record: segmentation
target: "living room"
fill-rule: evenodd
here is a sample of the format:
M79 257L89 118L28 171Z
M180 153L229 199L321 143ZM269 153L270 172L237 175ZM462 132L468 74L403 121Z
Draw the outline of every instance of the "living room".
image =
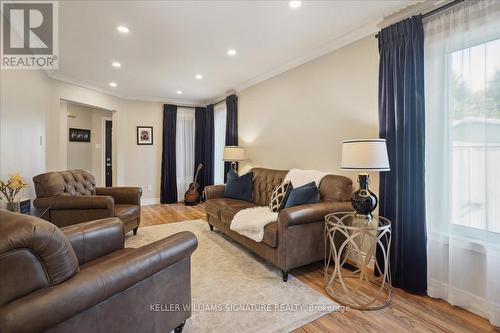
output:
M498 221L500 194L500 1L455 0L423 1L225 1L2 1L2 46L0 80L0 276L0 332L289 332L331 332L416 331L476 332L497 331L500 324L500 288L495 275L500 272L500 225Z

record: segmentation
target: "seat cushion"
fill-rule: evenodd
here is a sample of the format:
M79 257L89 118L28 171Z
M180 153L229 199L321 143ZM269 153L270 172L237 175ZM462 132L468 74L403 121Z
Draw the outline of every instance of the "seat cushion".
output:
M136 205L122 204L115 204L115 216L120 218L124 223L126 223L138 218L140 213L140 207Z
M273 222L265 226L264 230L264 234L262 242L269 246L275 248L277 245L277 222ZM221 221L229 228L232 220L237 212L249 207L227 207L221 210Z
M206 207L205 205L206 213L221 221L221 210L228 207L241 207L245 208L257 206L250 202L245 201L236 199L226 198L217 198L206 201Z

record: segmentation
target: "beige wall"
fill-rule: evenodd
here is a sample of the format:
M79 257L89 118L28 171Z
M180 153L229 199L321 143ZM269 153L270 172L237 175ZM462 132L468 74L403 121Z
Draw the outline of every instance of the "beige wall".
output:
M340 171L341 151L341 141L345 139L378 137L378 109L377 105L378 69L378 55L376 39L370 36L249 88L238 93L239 99L239 144L246 147L248 159L242 166L242 170L257 166L281 169L300 168L321 170L349 176L356 180L356 173ZM371 189L378 189L378 175L373 173Z
M128 101L126 107L126 116L120 126L124 133L119 144L123 147L126 158L124 162L124 183L129 184L135 184L143 188L143 196L146 202L159 202L160 194L160 177L162 146L162 135L163 127L162 123L163 115L163 103L135 101ZM136 126L153 126L153 145L137 145L136 138Z
M13 173L19 172L31 186L20 194L24 196L32 197L34 192L32 181L32 177L45 171L45 145L46 141L45 132L46 131L44 118L49 108L51 81L42 71L24 70L0 70L0 179L5 180Z

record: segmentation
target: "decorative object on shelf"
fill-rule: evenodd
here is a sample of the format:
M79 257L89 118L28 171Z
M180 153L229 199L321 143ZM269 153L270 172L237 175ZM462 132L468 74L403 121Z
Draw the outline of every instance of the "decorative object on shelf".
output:
M390 167L388 157L385 139L361 139L357 140L343 140L341 169L346 170L357 170L362 171L358 176L359 189L352 194L351 201L353 207L359 217L364 217L368 220L372 218L371 212L377 207L378 200L375 194L369 190L369 176L368 171L390 171Z
M137 145L153 145L153 127L151 126L137 126Z
M16 173L9 178L6 182L0 180L0 191L3 195L7 201L6 205L6 209L10 211L19 212L20 208L19 200L16 203L16 196L22 189L27 187L28 185L20 175Z
M69 128L69 141L72 142L90 142L91 140L91 130L87 129L86 129Z
M224 149L223 156L223 160L227 162L231 162L231 167L237 174L238 170L238 166L236 162L245 160L245 152L244 147L238 146L225 146Z
M189 186L189 187L185 194L185 199L184 201L185 205L189 206L193 206L197 204L200 198L200 185L197 181L198 179L199 173L203 167L203 164L200 163L197 168L193 181Z
M391 221L381 216L372 216L370 220L360 216L356 213L344 213L331 213L325 217L325 265L324 284L325 290L333 300L345 306L361 310L376 310L386 307L391 302L392 292L389 254L391 238Z
M31 199L29 198L22 198L19 200L20 212L21 213L29 213L31 209Z

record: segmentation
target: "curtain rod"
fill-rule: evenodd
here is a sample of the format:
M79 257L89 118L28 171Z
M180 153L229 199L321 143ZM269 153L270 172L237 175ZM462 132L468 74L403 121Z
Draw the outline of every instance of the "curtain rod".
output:
M176 107L185 108L194 109L198 107L204 108L207 106L188 106L178 105L172 104L176 106ZM224 99L217 102L211 104L214 105L214 106L218 104L226 101L226 99ZM164 104L168 104L170 103L166 103Z
M446 4L421 15L422 15L422 19L432 16L448 9L449 8L459 4L465 1L466 0L456 0L449 2ZM379 33L378 32L375 36L375 38L378 38L379 37Z

